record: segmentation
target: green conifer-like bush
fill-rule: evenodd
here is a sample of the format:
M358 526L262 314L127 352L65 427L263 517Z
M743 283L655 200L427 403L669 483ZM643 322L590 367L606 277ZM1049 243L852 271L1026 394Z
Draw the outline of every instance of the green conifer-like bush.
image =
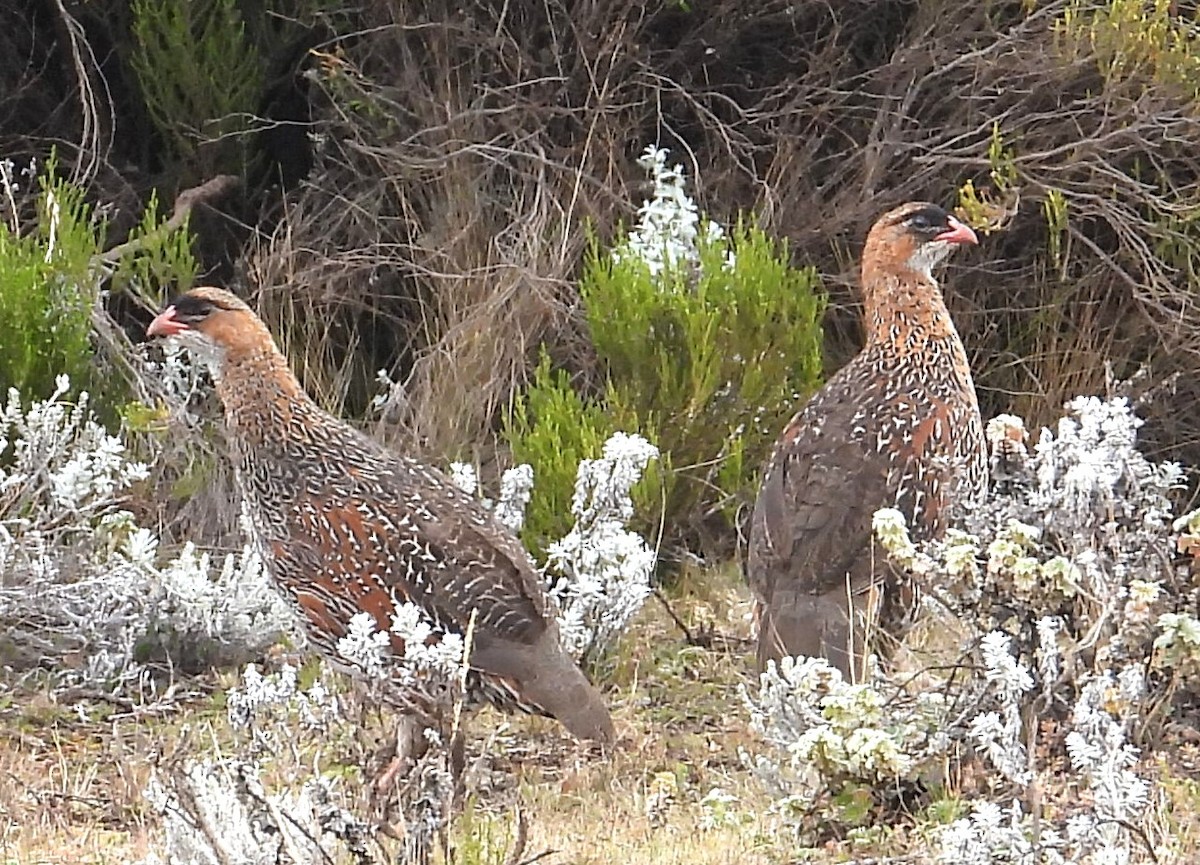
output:
M247 33L246 23L235 0L137 0L132 4L133 43L131 61L147 110L173 156L204 178L217 171L238 171L247 155L244 136L262 97L264 77L264 51Z
M115 358L98 357L92 322L104 288L134 294L150 305L158 305L159 285L190 285L196 268L185 223L179 229L162 221L153 198L119 254L105 252L107 222L86 202L84 190L58 175L53 159L38 173L35 164L18 173L7 160L0 162L0 319L5 327L0 344L0 396L15 388L28 400L53 393L58 377L65 374L76 389L89 391L102 417L116 411L125 394L120 375L112 375L103 361Z
M575 467L580 459L595 457L606 433L614 429L636 430L658 446L662 454L657 476L663 499L659 501L653 472L635 495L643 522L663 523L666 546L700 546L754 494L759 469L786 420L821 380L822 315L825 301L816 271L790 265L786 248L747 222L740 222L728 236L714 223L703 221L683 189L682 170L667 168L665 151L649 149L641 162L655 179L655 194L640 210L640 224L609 251L593 243L579 285L589 331L605 381L603 394L583 397L570 392L565 373L552 373L545 361L508 420L505 433L515 460L538 466L540 472L526 524L526 540L536 546L563 533ZM562 465L561 477L546 474L554 456Z
M80 190L54 175L52 168L40 179L41 191L36 203L36 222L24 231L12 207L9 220L0 221L0 319L4 324L4 338L0 340L0 394L14 387L23 393L50 394L57 376L64 373L83 385L92 380L92 347L89 339L91 310L96 297L88 276L91 257L101 248L104 226L96 224ZM5 186L12 191L16 182L8 167Z

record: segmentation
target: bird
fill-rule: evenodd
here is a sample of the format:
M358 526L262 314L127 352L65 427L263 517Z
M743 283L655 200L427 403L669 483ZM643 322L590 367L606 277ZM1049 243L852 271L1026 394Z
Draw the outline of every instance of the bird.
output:
M390 631L395 610L408 602L417 607L435 638L471 631L466 690L469 701L556 718L576 738L608 744L614 740L614 725L602 696L560 644L555 609L524 547L491 513L436 468L387 449L352 425L325 412L307 395L263 321L242 299L220 287L196 287L177 296L153 320L146 331L150 338L173 338L209 369L223 410L225 435L255 541L271 581L293 603L315 648L338 667L354 669L338 652L356 614L369 613L377 630L389 635L392 659L405 656L402 636Z
M917 586L890 577L885 554L872 537L872 516L880 508L896 508L905 516L914 539L941 537L953 505L973 501L987 489L987 450L982 422L967 355L932 272L955 248L979 243L973 230L938 205L912 201L882 214L868 232L861 259L865 347L815 392L785 426L763 468L750 526L744 573L754 596L759 672L786 655L824 658L850 681L862 680L864 658L873 647L886 656L885 636L895 638L915 612Z

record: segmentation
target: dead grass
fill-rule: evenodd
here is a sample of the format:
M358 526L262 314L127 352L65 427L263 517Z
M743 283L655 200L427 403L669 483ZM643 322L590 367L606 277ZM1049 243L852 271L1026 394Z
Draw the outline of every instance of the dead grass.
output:
M755 747L737 691L751 674L747 594L732 570L720 573L685 572L671 604L693 633L716 635L714 649L689 647L660 604L652 599L623 642L615 660L604 672L620 738L614 754L603 760L546 719L502 716L486 709L471 720L467 781L470 794L452 837L454 861L463 865L502 865L509 860L519 810L528 827L521 861L563 865L603 865L626 862L648 865L856 861L920 847L938 823L960 815L950 795L900 826L872 826L853 838L808 848L772 833L765 797L741 764L738 749ZM37 693L0 693L0 863L133 863L157 848L158 819L140 796L156 759L201 758L227 749L232 738L224 719L223 692L235 679L228 673L196 682L192 697L173 703L172 711L138 716L121 707L86 700L70 705L55 704ZM1171 827L1184 849L1200 841L1200 749L1185 741L1164 752L1153 768L1158 784L1154 823ZM717 786L738 796L737 824L706 829L700 799ZM673 792L671 802L652 816L647 806L652 790L666 787ZM1070 791L1070 778L1063 773L1062 792Z
M50 703L36 695L11 701L3 713L5 722L0 730L0 863L101 863L134 861L152 850L152 831L140 793L149 772L148 758L160 745L164 730L112 715L104 705L78 704L80 712Z

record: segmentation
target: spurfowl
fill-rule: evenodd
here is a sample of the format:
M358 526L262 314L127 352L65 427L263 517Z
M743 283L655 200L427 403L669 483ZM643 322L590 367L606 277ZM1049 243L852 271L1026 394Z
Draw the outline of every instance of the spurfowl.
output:
M610 742L615 732L604 701L561 647L552 608L524 548L482 507L434 468L392 453L346 423L324 412L306 395L263 323L245 303L223 289L204 287L183 293L153 320L148 335L174 337L210 368L224 411L226 430L240 487L246 501L268 574L299 609L316 647L337 663L337 645L356 613L369 612L381 632L389 631L395 605L408 601L419 607L437 633L464 633L475 614L467 695L496 705L554 717L577 737ZM392 653L403 656L403 642L392 634Z
M865 650L900 625L910 610L914 586L889 584L886 556L873 541L871 523L875 510L894 506L906 516L914 537L937 537L944 531L949 505L981 493L986 485L987 453L979 409L965 351L931 270L958 245L978 243L973 231L936 205L916 201L881 216L869 232L861 260L866 340L863 350L827 382L787 424L766 466L752 518L746 574L757 600L759 668L787 654L825 657L847 677L857 677Z

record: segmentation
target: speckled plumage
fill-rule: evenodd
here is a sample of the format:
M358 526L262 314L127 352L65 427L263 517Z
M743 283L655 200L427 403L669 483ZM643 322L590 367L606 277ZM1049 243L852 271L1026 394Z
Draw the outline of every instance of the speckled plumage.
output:
M871 229L863 252L862 267L866 339L863 350L825 384L789 422L766 465L751 524L746 576L756 596L759 625L758 656L759 667L786 654L825 657L847 676L856 673L868 638L895 633L911 610L914 586L889 582L886 556L872 539L871 520L876 509L893 506L905 514L915 538L941 536L952 504L982 493L986 485L987 467L983 428L966 354L931 271L957 243L975 243L974 235L937 206L918 201L885 213Z
M174 335L213 370L237 476L269 575L302 612L311 639L323 654L338 663L337 644L355 613L370 612L381 632L389 629L394 606L408 601L418 606L438 633L465 633L474 610L475 617L468 694L501 707L554 716L579 738L612 740L614 727L601 697L559 645L557 624L541 583L523 547L482 506L435 469L390 452L359 431L321 410L304 392L260 319L241 301L222 289L199 287L177 298L151 326L150 335ZM393 653L403 654L401 637L392 634Z

